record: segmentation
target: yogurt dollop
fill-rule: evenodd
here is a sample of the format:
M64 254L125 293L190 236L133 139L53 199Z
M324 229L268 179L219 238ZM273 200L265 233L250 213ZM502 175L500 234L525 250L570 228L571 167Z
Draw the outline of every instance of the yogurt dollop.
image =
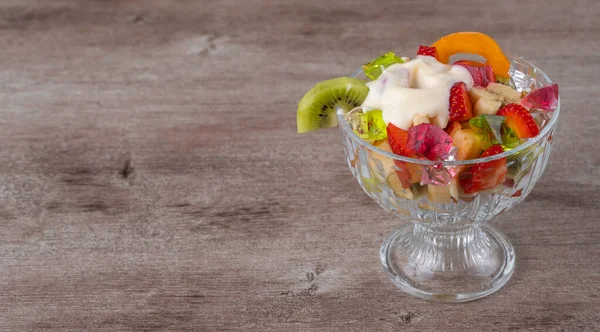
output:
M449 104L450 90L455 83L464 82L468 89L473 88L474 83L469 71L463 67L446 65L429 56L418 56L414 59L401 64L394 64L384 70L377 80L366 83L370 90L362 106L375 108L382 110L383 119L387 124L391 123L400 129L407 130L411 126L416 115L423 115L429 117L432 123L444 129L447 125L449 120Z

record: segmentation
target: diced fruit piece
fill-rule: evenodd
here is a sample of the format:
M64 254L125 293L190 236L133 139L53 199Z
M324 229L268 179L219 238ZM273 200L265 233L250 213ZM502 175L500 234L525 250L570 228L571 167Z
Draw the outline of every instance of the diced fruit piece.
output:
M495 115L498 111L502 105L502 103L496 99L480 98L475 104L473 111L475 116L486 115L484 114L491 115Z
M387 132L389 144L391 151L395 154L402 156L408 156L409 154L407 150L408 132L401 129L395 126L390 122L387 127ZM399 170L397 174L399 178L403 184L404 188L411 186L413 182L411 172L409 169L409 165L411 165L399 160L394 160L394 163Z
M430 123L430 121L428 117L424 115L417 114L413 119L413 126L415 126L424 123Z
M528 110L521 105L517 104L508 104L499 110L497 114L506 117L505 123L507 127L514 131L519 138L530 138L534 137L539 134L539 128L531 115Z
M456 121L460 122L468 120L473 117L472 110L472 105L470 97L465 83L461 82L456 82L450 90L449 107L450 121Z
M487 90L499 96L500 101L504 103L518 103L521 96L520 92L515 90L510 87L500 83L492 83L487 86Z
M452 198L458 200L459 196L458 181L456 177L447 185L433 185L431 184L427 185L428 200L431 202L441 204L448 204L452 202Z
M480 115L469 120L469 124L472 129L480 136L482 144L483 149L486 149L492 145L497 144L502 144L501 129L505 119L504 117L496 115Z
M462 174L459 180L465 194L473 193L484 190L491 189L504 182L507 173L506 158L502 158L500 159L476 164L471 167L469 171ZM504 151L500 145L494 145L484 151L480 158L483 158L502 153Z
M404 61L393 52L388 52L375 59L368 63L362 66L366 76L375 81L382 73L384 69L396 63L404 63Z
M492 67L486 64L474 61L466 60L461 60L454 63L454 65L458 65L463 67L467 69L471 75L474 82L474 86L485 87L491 83L495 83L496 79Z
M407 156L407 150L406 150L408 138L408 131L403 130L397 127L390 122L387 127L387 133L389 141L389 144L393 153L399 155L403 156Z
M426 46L420 45L418 51L417 50L417 55L430 56L436 58L439 62L439 58L438 53L435 47Z
M449 136L453 137L454 133L457 131L462 129L460 122L454 121L453 121L449 123L445 130L447 132Z
M534 90L529 93L521 100L521 104L530 109L534 108L543 110L548 111L554 111L558 104L558 84L553 84L551 85Z
M452 139L443 129L431 124L421 124L416 126L411 127L408 132L408 139L406 143L406 149L409 154L415 153L419 156L423 156L430 160L444 160L447 156L452 146Z
M496 76L509 77L508 72L510 68L510 63L496 42L490 37L482 33L476 32L458 32L443 37L431 45L436 47L440 61L444 63L448 63L450 56L459 53L471 53L478 54L486 58L487 62L493 69Z
M386 181L388 185L392 190L396 196L401 197L399 198L413 199L413 193L410 186L405 188L402 182L396 173L393 173L388 176Z
M456 131L452 136L453 140L453 144L458 148L456 159L461 160L475 159L484 151L481 144L481 140L478 136L473 129L462 129Z
M490 99L494 100L498 98L495 94L488 91L485 88L481 87L474 87L469 90L469 93L472 103L475 104L482 98Z
M355 78L341 77L317 83L311 90L309 90L299 102L297 112L297 125L298 133L303 133L323 128L333 127L338 126L336 112L338 106L348 111L362 104L367 95L369 90L364 81Z
M394 164L394 160L375 151L368 148L369 158L369 165L371 169L376 176L380 181L385 181L385 180L389 174L395 173ZM374 146L378 148L388 152L392 152L391 148L387 140L383 141L374 142ZM378 165L382 165L380 170Z
M360 109L356 109L356 110L348 114L348 120L351 127L360 138L370 141L375 141L387 138L386 125L382 117L382 110L370 110L365 112L361 112Z

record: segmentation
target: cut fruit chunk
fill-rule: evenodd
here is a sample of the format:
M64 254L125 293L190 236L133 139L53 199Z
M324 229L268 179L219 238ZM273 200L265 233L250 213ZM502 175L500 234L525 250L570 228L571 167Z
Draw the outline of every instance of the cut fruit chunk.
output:
M435 47L426 46L420 45L418 51L417 50L417 55L428 56L434 57L435 59L439 61L440 60L438 54L438 53Z
M404 63L404 60L399 57L393 52L388 52L375 59L368 63L363 65L362 67L364 71L366 76L375 81L382 73L385 69L394 64L399 63Z
M483 98L488 99L495 100L499 97L497 95L493 93L486 90L485 88L481 87L474 87L469 90L469 93L472 103L475 104L480 100Z
M309 90L299 102L297 112L297 128L299 133L304 133L323 128L333 127L338 126L336 112L338 106L348 111L362 104L367 95L369 90L364 81L355 78L341 77L317 83L311 90Z
M496 94L503 103L518 103L521 97L521 93L517 91L506 85L499 83L490 83L486 89L490 92Z
M424 115L422 115L418 114L414 116L413 121L413 126L415 126L424 123L430 123L430 121L428 117Z
M406 148L408 139L408 131L403 130L397 127L390 122L387 127L387 133L389 141L389 144L393 153L399 155L403 156L407 156L407 152Z
M502 158L494 161L480 163L473 166L469 169L469 171L462 174L459 181L461 186L465 194L473 193L484 190L491 189L505 182L507 171L506 158ZM491 156L502 153L504 151L500 145L494 145L484 151L484 152L481 156L482 158Z
M402 156L408 156L407 146L408 136L408 132L401 129L389 123L387 127L387 131L389 143L391 149L393 153ZM398 177L402 183L404 188L410 187L414 183L412 179L411 171L409 169L409 164L405 162L398 160L394 160L394 163L399 170L396 171Z
M450 91L449 106L449 113L451 121L456 121L460 122L469 120L473 116L472 111L472 105L468 90L465 83L461 82L456 82L453 86Z
M476 159L483 151L481 143L481 138L477 135L473 129L462 129L456 131L452 136L453 140L453 144L458 148L456 159L461 160Z
M477 102L474 107L473 112L475 116L486 115L495 115L498 111L501 108L502 104L500 101L492 99L482 98L477 101Z
M448 63L450 56L459 53L471 53L480 55L486 58L487 62L493 69L495 76L509 77L508 72L510 68L510 63L494 39L487 35L477 32L458 32L442 37L431 45L436 48L441 62Z
M458 183L457 178L453 178L447 186L439 185L427 185L428 198L430 202L441 204L448 204L452 202L452 198L458 200L459 196Z
M534 137L540 133L539 128L531 115L527 109L521 105L517 104L508 104L499 110L497 114L506 117L505 123L507 127L514 131L519 138L530 138Z
M453 136L456 132L457 131L462 129L460 122L455 121L451 121L445 129L446 133L448 133L449 136L453 137Z
M458 65L463 67L467 69L471 75L474 82L474 86L485 87L491 83L495 83L496 79L492 67L486 64L474 61L466 60L455 61L454 65Z

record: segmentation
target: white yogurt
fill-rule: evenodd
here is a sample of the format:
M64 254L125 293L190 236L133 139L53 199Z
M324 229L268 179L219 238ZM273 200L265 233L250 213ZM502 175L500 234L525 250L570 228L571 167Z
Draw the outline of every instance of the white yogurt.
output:
M366 83L370 90L362 106L370 107L382 110L383 121L390 123L406 131L412 125L414 116L419 115L425 115L436 125L442 128L447 126L449 119L449 100L451 87L458 82L464 82L469 90L474 85L473 80L468 70L460 66L451 66L438 62L435 58L428 56L417 56L416 58L405 63L392 65L384 70L379 79Z

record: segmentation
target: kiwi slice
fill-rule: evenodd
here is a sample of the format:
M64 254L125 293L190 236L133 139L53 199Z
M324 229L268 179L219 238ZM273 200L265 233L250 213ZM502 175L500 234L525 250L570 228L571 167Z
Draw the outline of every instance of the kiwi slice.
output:
M348 111L362 104L368 93L369 89L362 80L348 77L341 77L317 83L310 91L309 90L299 102L297 112L297 126L299 134L323 128L328 128L338 126L336 112L338 106Z

